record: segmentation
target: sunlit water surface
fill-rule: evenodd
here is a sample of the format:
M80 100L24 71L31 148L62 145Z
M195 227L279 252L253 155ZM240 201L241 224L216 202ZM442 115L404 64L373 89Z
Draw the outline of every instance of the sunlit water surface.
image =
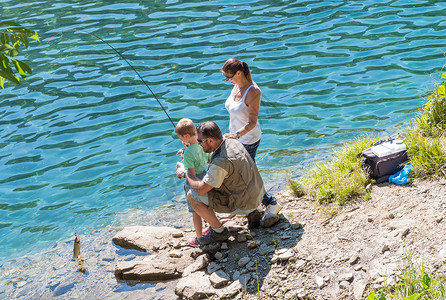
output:
M365 134L385 136L403 130L423 102L422 95L431 89L444 63L446 27L446 3L435 1L239 1L120 1L16 1L0 0L2 21L16 21L39 32L41 42L30 42L30 49L23 49L21 58L33 68L33 74L20 87L9 83L0 92L0 162L2 169L0 176L0 259L3 269L18 268L12 272L3 272L0 292L9 297L29 297L34 295L76 297L82 294L83 287L75 285L78 279L71 277L73 284L61 289L57 277L73 276L73 263L62 262L70 258L72 237L75 231L88 241L104 240L104 248L86 247L92 256L105 252L122 251L109 244L113 229L131 224L162 224L181 227L190 225L185 209L182 182L174 178L176 152L181 146L166 115L149 91L123 59L105 44L88 33L98 35L122 53L144 78L174 121L186 116L197 122L213 120L226 132L228 116L223 104L232 87L218 71L227 58L237 57L249 63L254 79L263 91L260 120L263 131L257 162L268 188L281 189L287 176L298 177L314 163L330 156L337 145ZM109 276L106 285L92 291L86 285L84 293L100 297L127 290L112 277L112 258L98 258ZM45 281L23 268L37 268L36 261L53 261L54 266L42 269ZM92 286L100 286L100 281L89 281ZM161 206L174 208L166 211Z

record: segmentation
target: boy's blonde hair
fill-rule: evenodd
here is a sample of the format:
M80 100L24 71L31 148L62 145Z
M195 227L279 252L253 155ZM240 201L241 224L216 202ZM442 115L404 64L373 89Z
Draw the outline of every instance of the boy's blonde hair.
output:
M175 133L179 135L183 136L187 134L191 136L195 136L196 134L195 126L194 125L192 120L187 118L182 118L177 124L175 128Z

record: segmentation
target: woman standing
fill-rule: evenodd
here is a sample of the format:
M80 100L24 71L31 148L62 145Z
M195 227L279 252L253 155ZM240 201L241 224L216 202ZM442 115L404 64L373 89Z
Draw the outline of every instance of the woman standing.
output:
M231 58L226 61L221 70L226 78L226 81L230 81L234 86L230 94L225 103L225 106L228 111L230 116L229 133L224 135L227 138L239 139L254 161L261 137L261 129L258 121L259 107L260 109L261 90L253 80L247 63L239 60L235 58ZM265 227L269 227L275 224L280 219L277 215L282 208L270 194L266 193L263 198L262 204L266 207L265 213L262 219Z

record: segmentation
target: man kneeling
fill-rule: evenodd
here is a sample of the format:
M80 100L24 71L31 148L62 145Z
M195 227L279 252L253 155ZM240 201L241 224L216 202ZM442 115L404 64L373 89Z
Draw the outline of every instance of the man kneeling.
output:
M196 127L198 142L206 153L212 153L207 173L202 180L184 170L181 165L177 166L177 174L185 175L191 188L187 195L188 201L196 213L202 218L208 222L211 227L209 233L198 239L199 244L206 244L226 240L230 235L228 230L221 223L216 216L215 212L222 213L230 213L248 215L248 228L254 228L260 226L260 212L256 209L261 203L265 190L260 174L255 163L240 142L234 139L224 139L218 125L213 122L208 121L200 124Z

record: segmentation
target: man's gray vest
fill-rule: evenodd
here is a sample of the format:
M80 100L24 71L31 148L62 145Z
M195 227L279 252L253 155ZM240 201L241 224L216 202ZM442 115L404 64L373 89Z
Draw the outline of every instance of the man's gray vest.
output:
M246 210L251 210L257 208L260 204L265 191L262 179L255 163L240 142L234 139L224 139L221 146L213 153L210 164L214 164L226 170L228 174L220 187L211 189L208 193L209 203L209 207L217 212L224 213L230 213L237 209Z

